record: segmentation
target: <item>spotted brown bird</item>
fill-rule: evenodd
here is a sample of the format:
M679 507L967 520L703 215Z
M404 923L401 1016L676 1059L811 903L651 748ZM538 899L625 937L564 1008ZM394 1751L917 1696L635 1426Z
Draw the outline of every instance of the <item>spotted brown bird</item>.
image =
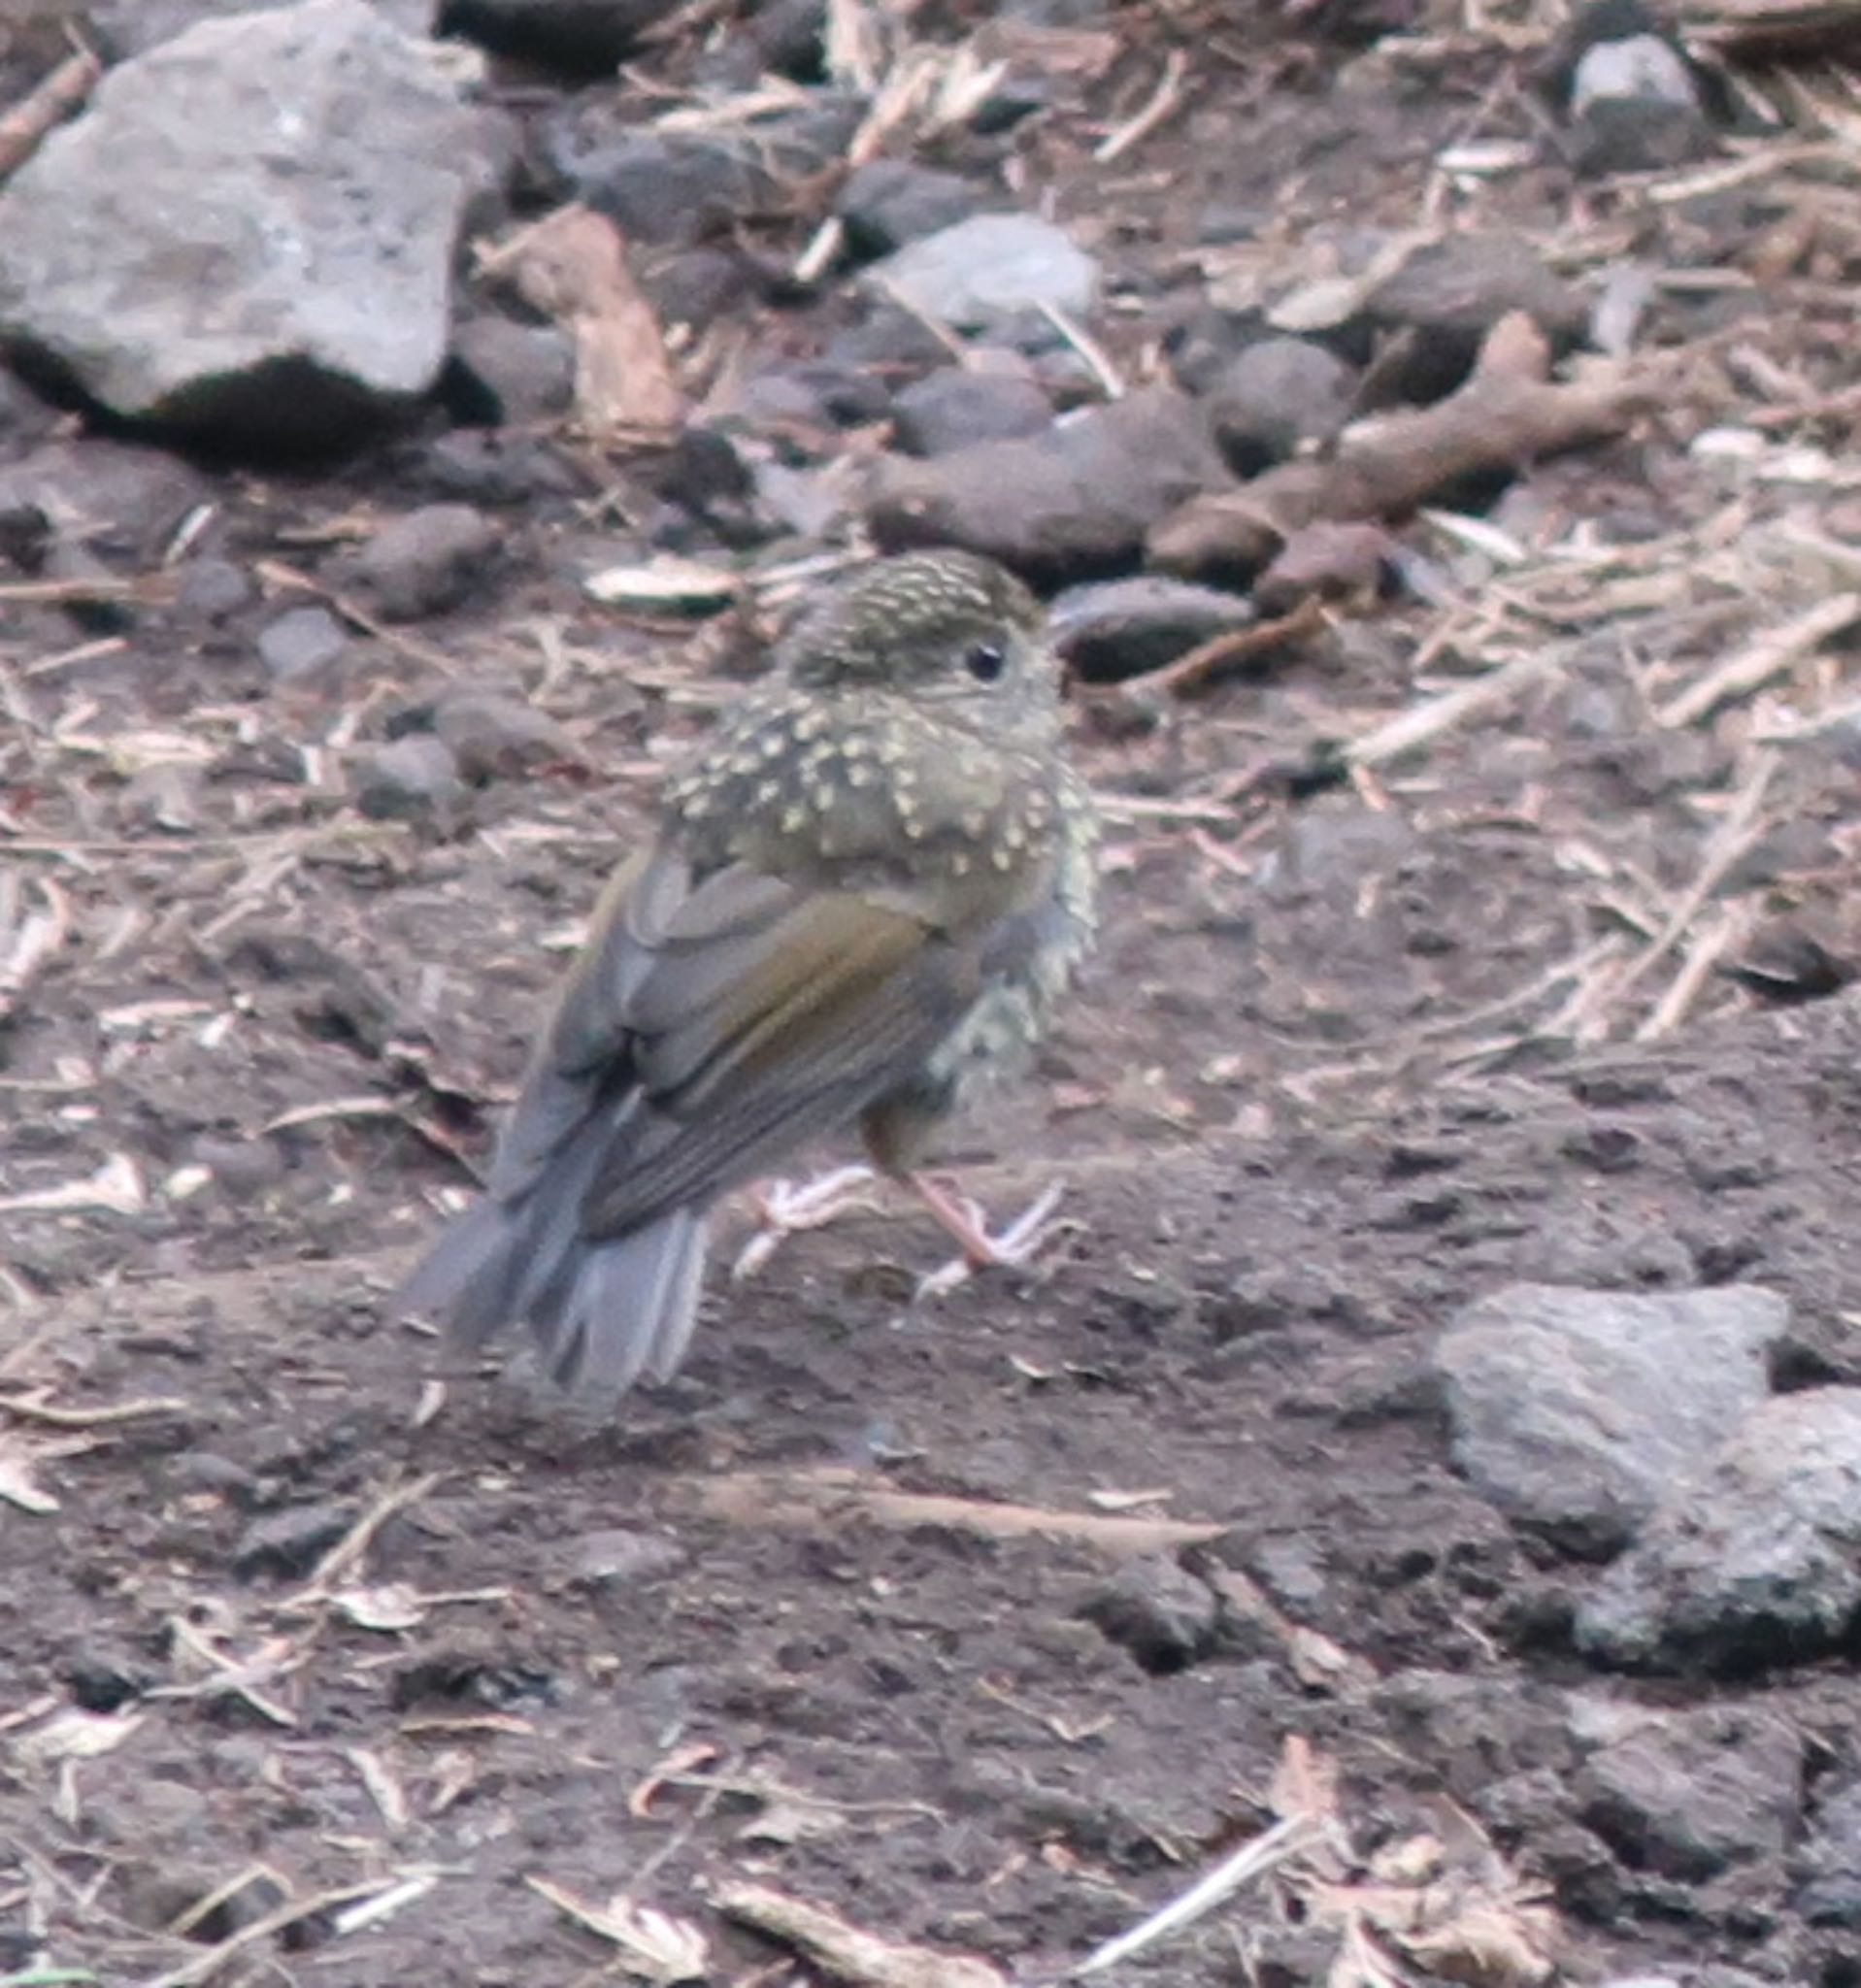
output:
M993 562L939 550L872 563L783 642L770 684L739 705L667 789L657 840L610 883L543 1035L481 1200L445 1234L401 1293L407 1309L442 1315L468 1345L527 1323L548 1371L562 1386L614 1396L644 1372L664 1379L680 1363L694 1322L712 1205L813 1139L856 1123L878 1168L914 1185L977 1264L1012 1258L965 1205L915 1171L930 1137L975 1080L1034 1043L1094 933L1094 809L1062 751L1059 668L1030 592Z

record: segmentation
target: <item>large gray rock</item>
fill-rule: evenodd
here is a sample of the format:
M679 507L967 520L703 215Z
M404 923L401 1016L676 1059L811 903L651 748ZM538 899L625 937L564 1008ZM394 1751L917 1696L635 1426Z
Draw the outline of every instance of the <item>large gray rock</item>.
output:
M413 400L433 384L447 353L453 253L468 202L488 181L484 127L419 45L397 32L364 0L303 0L299 6L205 21L108 74L86 114L53 134L0 194L0 339L120 415L156 421L237 445L332 440L331 428Z
M1766 1350L1786 1330L1789 1307L1775 1294L1747 1286L1640 1294L1517 1283L1466 1308L1435 1349L1452 1425L1455 1461L1477 1489L1509 1516L1583 1554L1604 1555L1623 1545L1676 1479L1703 1464L1768 1395Z
M1740 1671L1814 1658L1843 1644L1861 1616L1861 1388L1831 1387L1774 1399L1756 1409L1709 1465L1678 1484L1648 1522L1636 1545L1605 1573L1579 1609L1575 1624L1578 1646L1604 1661L1622 1667Z
M283 7L292 0L93 0L84 10L85 22L96 30L105 59L119 62L153 48L206 19ZM377 12L406 34L424 36L433 31L436 17L435 0L370 0Z
M1030 577L1058 583L1090 578L1129 562L1141 548L1146 531L1188 496L1231 480L1198 410L1180 394L1156 386L1057 421L1037 436L977 444L923 462L886 455L875 464L866 499L871 529L882 548L949 544L994 557Z
M1080 317L1089 312L1098 294L1098 263L1058 227L1033 215L983 213L912 242L873 266L872 276L883 288L925 315L962 330L980 330L1022 311L1046 304Z
M1687 1883L1703 1883L1739 1865L1774 1863L1796 1835L1803 1795L1803 1740L1787 1720L1755 1708L1721 1706L1671 1713L1624 1704L1579 1700L1572 1706L1571 1737L1587 1756L1574 1782L1584 1822L1613 1847L1626 1865Z

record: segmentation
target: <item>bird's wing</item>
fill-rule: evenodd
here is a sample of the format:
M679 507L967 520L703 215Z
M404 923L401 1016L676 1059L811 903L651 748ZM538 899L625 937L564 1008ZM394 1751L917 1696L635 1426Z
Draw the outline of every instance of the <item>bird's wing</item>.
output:
M980 988L980 946L956 944L922 920L851 892L800 889L740 865L693 882L681 857L663 849L615 880L547 1034L494 1167L492 1192L508 1198L523 1192L566 1143L607 1129L582 1203L582 1229L589 1238L622 1234L679 1206L703 1203L814 1137L854 1117L867 1104L911 1076L955 1024Z

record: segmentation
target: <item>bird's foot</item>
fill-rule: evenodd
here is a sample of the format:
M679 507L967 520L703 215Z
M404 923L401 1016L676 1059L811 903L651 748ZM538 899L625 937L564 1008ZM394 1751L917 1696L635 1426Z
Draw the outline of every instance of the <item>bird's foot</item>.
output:
M762 1269L788 1236L823 1226L850 1209L872 1206L857 1190L876 1177L871 1167L852 1164L799 1183L784 1178L773 1179L751 1192L758 1219L758 1229L738 1256L731 1272L733 1280L745 1280Z
M950 1194L924 1176L913 1175L909 1182L937 1220L960 1243L962 1253L920 1279L914 1295L917 1302L940 1297L957 1288L979 1269L1027 1264L1045 1246L1059 1226L1050 1220L1063 1193L1059 1183L1051 1184L1034 1203L996 1236L989 1233L984 1211L975 1200Z

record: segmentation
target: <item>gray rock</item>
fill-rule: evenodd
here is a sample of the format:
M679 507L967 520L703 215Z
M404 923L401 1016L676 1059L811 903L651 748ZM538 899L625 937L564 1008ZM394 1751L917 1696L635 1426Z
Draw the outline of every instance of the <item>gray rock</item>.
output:
M1842 1644L1861 1610L1861 1388L1831 1387L1778 1398L1759 1407L1709 1463L1674 1486L1635 1545L1602 1575L1579 1608L1575 1628L1579 1648L1617 1666L1737 1671L1812 1658Z
M1645 99L1701 112L1700 96L1681 50L1663 35L1648 32L1591 43L1574 66L1570 82L1569 116L1580 120L1593 104L1603 100Z
M92 0L83 12L87 23L95 28L103 50L109 59L119 62L168 41L202 20L263 11L278 11L295 0ZM404 35L424 36L432 32L437 0L370 0L379 14Z
M1167 388L1147 388L1108 405L1061 419L1035 437L980 444L922 463L892 455L876 464L866 500L871 530L885 549L946 543L990 555L1032 577L1059 583L1093 577L1135 557L1149 527L1192 494L1229 482L1228 473L1194 405Z
M164 450L92 437L68 437L49 442L20 460L0 470L0 512L34 511L43 514L56 540L121 553L140 564L156 559L188 513L212 496L213 486L199 471Z
M900 447L918 456L937 456L984 441L1028 437L1042 432L1052 420L1053 409L1041 385L1026 375L953 367L941 370L900 390L893 404L894 432Z
M616 1587L631 1589L642 1582L666 1576L683 1565L689 1556L677 1541L664 1536L615 1527L583 1535L572 1547L570 1580L574 1586L594 1591Z
M321 1555L346 1536L354 1515L349 1507L336 1502L320 1502L288 1508L257 1518L247 1527L232 1554L234 1571L242 1578L249 1579L262 1574L284 1579L301 1578L312 1571Z
M864 318L836 334L821 353L825 362L842 366L870 369L884 376L920 373L948 364L948 348L922 319L900 308L881 302Z
M490 692L465 690L443 698L433 712L433 730L452 754L462 777L474 783L516 776L541 763L580 761L581 753L572 738L554 719L518 699Z
M561 330L552 325L527 324L488 314L475 318L458 330L453 343L453 353L497 401L504 422L522 424L545 421L568 409L573 393L576 361L573 346Z
M1080 318L1090 312L1098 294L1099 265L1060 228L1036 216L1017 214L977 215L908 245L874 266L873 277L914 309L963 331L980 330L1015 312L1048 305Z
M854 169L843 185L835 208L847 230L848 246L861 256L878 256L965 220L978 213L979 199L970 182L959 176L894 159L875 159Z
M500 542L498 530L478 511L465 504L438 504L423 507L388 521L366 545L340 565L341 583L388 621L414 620L454 607L483 586L493 574Z
M625 135L578 160L573 171L575 195L614 220L629 239L650 245L688 247L725 230L736 215L767 203L776 191L773 177L757 160L721 141L641 133Z
M1697 106L1678 104L1654 95L1603 96L1595 98L1572 126L1568 143L1572 166L1585 178L1600 178L1614 174L1667 170L1712 155L1717 149L1714 133Z
M1078 1610L1111 1640L1129 1650L1144 1669L1154 1673L1175 1673L1187 1667L1214 1646L1220 1606L1211 1586L1168 1558L1145 1558L1128 1563L1095 1589Z
M254 586L246 571L228 559L208 556L193 560L183 567L176 598L177 614L189 621L217 622L236 613L253 598Z
M1594 1746L1573 1781L1584 1823L1610 1843L1627 1866L1683 1882L1704 1883L1736 1865L1778 1860L1794 1833L1802 1798L1803 1745L1799 1736L1779 1716L1729 1707L1669 1714L1627 1706L1579 1702L1574 1708L1573 1736L1579 1747Z
M542 438L480 429L460 429L438 436L408 466L410 482L438 496L495 507L516 507L541 496L575 497L584 488L577 471Z
M1131 579L1083 584L1067 589L1050 603L1049 625L1071 666L1086 681L1117 681L1163 667L1203 643L1251 624L1256 617L1251 605L1242 596L1159 576L1142 576Z
M1799 1882L1794 1901L1796 1910L1813 1925L1861 1929L1861 1779L1850 1779L1825 1794L1818 1792L1812 1826L1796 1856L1793 1873Z
M757 55L757 69L807 83L819 82L825 64L826 0L767 0L756 8L750 33Z
M782 201L786 185L839 161L863 113L863 100L842 91L815 88L781 109L725 132L643 132L614 93L590 92L565 102L541 119L535 141L541 163L561 180L563 194L596 207L635 241L686 248L712 236L730 237L745 215Z
M259 657L268 674L281 682L301 679L331 666L349 647L349 637L342 623L325 607L308 605L286 610L263 628L257 639Z
M1561 1693L1517 1674L1478 1676L1421 1670L1398 1671L1374 1687L1370 1701L1387 1736L1409 1759L1423 1761L1456 1801L1475 1800L1497 1780L1547 1771L1564 1772L1574 1759Z
M438 736L416 732L358 752L350 766L350 784L360 812L374 819L410 819L436 815L444 823L457 818L468 794L452 752Z
M1337 433L1350 414L1356 383L1354 371L1325 348L1302 339L1276 337L1248 346L1215 375L1208 395L1208 412L1217 440L1238 471L1248 476L1293 454L1302 442L1326 440Z
M591 79L609 75L638 49L643 32L674 11L680 0L442 0L436 32L472 41L491 53L538 63L571 77Z
M1163 348L1173 381L1186 392L1200 396L1212 391L1229 366L1259 338L1256 314L1230 311L1203 303L1182 316L1164 334Z
M1452 234L1417 249L1372 290L1365 306L1372 319L1385 324L1478 340L1512 311L1523 311L1548 333L1576 337L1586 327L1589 307L1582 293L1555 273L1526 236L1498 230L1470 230Z
M308 0L288 9L206 21L107 74L84 115L52 134L0 193L0 336L118 414L151 419L236 445L326 443L369 411L406 406L433 384L446 355L451 261L468 203L486 182L478 119L418 46L387 26L365 0Z
M1512 1519L1582 1553L1604 1555L1623 1544L1675 1479L1705 1462L1768 1395L1766 1351L1788 1328L1789 1307L1776 1295L1748 1286L1641 1294L1517 1283L1465 1309L1443 1336L1434 1358L1445 1377L1456 1463L1479 1492Z

